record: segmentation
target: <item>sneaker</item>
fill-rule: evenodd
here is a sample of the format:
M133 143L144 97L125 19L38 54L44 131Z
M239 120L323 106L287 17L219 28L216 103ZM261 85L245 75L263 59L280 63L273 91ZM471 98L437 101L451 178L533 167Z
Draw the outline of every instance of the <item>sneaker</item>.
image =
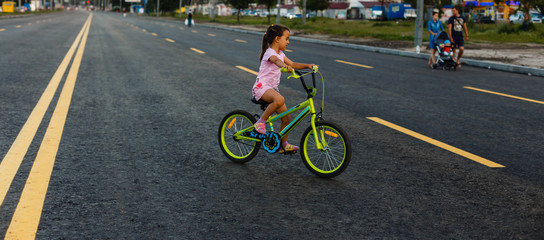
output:
M255 130L256 131L261 134L266 134L266 127L265 123L258 123L258 122L254 124Z

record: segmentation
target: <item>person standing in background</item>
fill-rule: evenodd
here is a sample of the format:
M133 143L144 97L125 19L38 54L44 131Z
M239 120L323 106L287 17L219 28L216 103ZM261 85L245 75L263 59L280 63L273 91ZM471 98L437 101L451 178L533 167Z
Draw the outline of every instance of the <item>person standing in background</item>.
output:
M192 11L190 11L189 10L187 19L188 21L188 26L190 27L192 26L192 22L193 16Z
M433 12L432 18L428 23L428 30L430 34L429 39L429 45L431 49L431 53L430 58L428 64L431 68L435 68L436 63L435 56L437 50L436 47L436 40L439 33L445 29L440 21L438 21L439 17L439 13L437 12Z
M462 5L456 5L452 10L453 16L449 18L448 22L449 34L450 40L454 46L454 55L457 48L459 49L459 53L456 61L458 69L461 67L460 60L464 52L464 41L469 39L468 30L466 23L467 21L465 17L460 15L460 11L462 11ZM463 39L463 32L465 32L465 36Z

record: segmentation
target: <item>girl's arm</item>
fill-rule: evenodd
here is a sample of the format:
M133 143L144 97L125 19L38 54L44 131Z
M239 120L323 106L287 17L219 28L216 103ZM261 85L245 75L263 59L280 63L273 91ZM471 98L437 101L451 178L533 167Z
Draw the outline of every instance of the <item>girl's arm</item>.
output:
M317 65L313 64L308 64L300 63L296 63L292 61L286 56L284 58L284 62L291 67L298 70L303 69L307 69L305 68L311 69L315 66Z
M285 62L280 60L279 58L275 56L271 56L269 59L269 61L273 62L274 64L280 68L287 68L290 73L293 69L293 67L292 67Z

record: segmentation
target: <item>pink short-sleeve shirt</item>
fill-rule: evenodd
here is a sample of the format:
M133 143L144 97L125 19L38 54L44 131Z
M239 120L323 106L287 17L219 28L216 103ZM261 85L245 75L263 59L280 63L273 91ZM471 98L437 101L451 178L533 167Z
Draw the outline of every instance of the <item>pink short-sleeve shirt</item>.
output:
M278 57L282 61L284 61L285 54L280 50L279 55L274 49L268 48L265 52L261 61L261 63L258 76L252 90L253 95L258 101L268 89L273 89L279 92L278 87L280 82L281 74L280 68L273 62L269 61L270 57L274 56Z

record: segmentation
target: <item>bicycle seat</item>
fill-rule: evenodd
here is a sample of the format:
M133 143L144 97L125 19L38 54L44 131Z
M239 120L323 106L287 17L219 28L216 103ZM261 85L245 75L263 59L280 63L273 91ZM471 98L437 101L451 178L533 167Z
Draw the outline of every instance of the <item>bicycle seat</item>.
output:
M252 96L251 101L256 104L260 104L261 105L260 107L264 112L269 104L268 102L261 100L263 99L257 100L256 100L254 96L253 98Z

